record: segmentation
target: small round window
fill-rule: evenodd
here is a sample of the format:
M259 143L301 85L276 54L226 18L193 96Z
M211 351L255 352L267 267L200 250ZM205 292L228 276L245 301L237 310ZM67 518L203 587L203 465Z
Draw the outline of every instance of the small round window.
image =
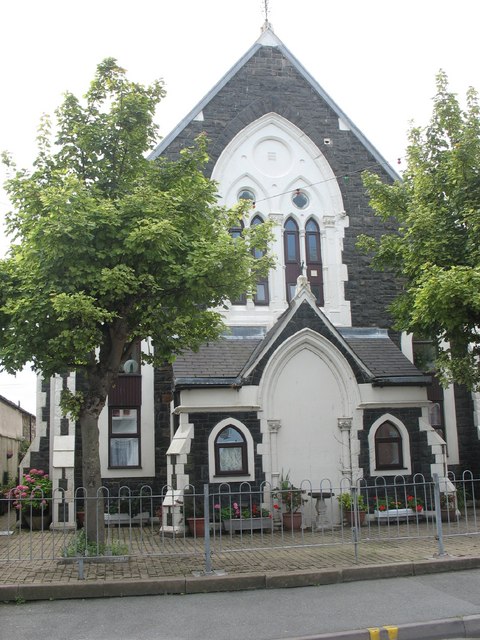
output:
M307 195L302 191L298 189L293 193L292 200L293 204L299 209L303 209L307 207L309 203L309 199Z
M238 196L238 200L250 200L254 202L255 202L255 194L249 189L243 189L239 192Z

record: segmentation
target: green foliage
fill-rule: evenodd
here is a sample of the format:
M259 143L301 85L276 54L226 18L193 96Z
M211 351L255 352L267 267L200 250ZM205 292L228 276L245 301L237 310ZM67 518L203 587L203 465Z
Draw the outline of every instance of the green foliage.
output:
M32 468L27 473L23 475L20 483L6 492L8 498L12 499L14 508L27 513L31 510L49 510L52 497L52 482L47 474L42 470Z
M290 482L289 471L284 475L283 470L282 472L279 483L279 487L274 489L273 497L281 501L283 512L288 513L297 512L305 501L303 497L305 491L293 485L291 481Z
M398 233L385 235L377 242L364 236L359 239L359 247L372 255L372 266L377 269L390 269L401 279L402 291L391 307L396 320L396 329L429 336L434 340L439 352L436 366L444 383L455 380L473 388L480 384L478 358L480 352L480 232L480 114L477 95L472 88L467 92L466 108L462 109L455 94L448 92L447 76L441 71L437 77L437 88L431 120L426 128L411 128L407 156L407 168L401 182L386 186L375 174L364 174L364 180L374 212L385 220L394 219L398 225Z
M347 510L351 510L354 508L355 500L356 498L356 503L359 510L365 510L366 506L364 497L358 493L356 494L355 499L352 493L348 492L342 492L338 497L338 502L342 509Z
M128 80L125 72L111 57L101 63L83 101L68 93L56 113L56 136L52 139L50 118L42 119L38 137L38 154L31 171L17 168L7 153L2 156L10 174L5 186L14 208L7 216L7 230L14 242L6 258L0 261L0 367L13 373L29 362L46 376L76 371L82 394L63 394L63 408L79 419L82 435L83 484L93 497L101 482L98 449L98 417L122 364L134 343L150 338L153 351L142 355L144 361L162 365L184 350L198 348L203 342L217 338L222 329L221 310L226 302L252 290L259 277L266 275L273 262L267 248L271 237L271 224L256 225L234 241L229 232L249 205L243 204L229 210L217 205L217 186L202 173L208 159L206 138L200 137L193 148L183 150L177 161L147 159L146 154L154 146L157 129L153 119L157 104L166 93L160 80L147 87ZM88 520L91 536L95 535L96 515L93 511ZM262 258L254 259L255 250L264 252Z
M228 232L245 210L244 204L229 210L217 205L217 186L202 174L208 158L205 138L200 136L194 148L182 150L179 160L146 160L146 152L153 147L157 130L153 118L156 106L165 93L161 81L147 87L131 82L113 58L102 61L83 101L68 93L56 113L56 136L52 144L50 119L43 118L38 139L39 151L32 171L18 170L8 155L2 157L11 174L5 186L15 209L7 217L7 230L15 242L6 258L0 261L0 365L12 373L28 362L46 375L80 370L88 382L81 398L65 398L66 406L77 414L106 394L132 342L150 336L155 350L143 358L159 364L172 359L177 353L217 337L222 329L220 308L254 286L257 279L273 265L268 249L271 233L269 223L246 230L242 237L234 241ZM262 258L255 260L252 253L254 248L265 252Z
M84 528L74 534L68 545L64 550L63 556L68 558L77 557L118 556L123 556L128 554L128 546L118 540L113 540L107 545L88 540Z

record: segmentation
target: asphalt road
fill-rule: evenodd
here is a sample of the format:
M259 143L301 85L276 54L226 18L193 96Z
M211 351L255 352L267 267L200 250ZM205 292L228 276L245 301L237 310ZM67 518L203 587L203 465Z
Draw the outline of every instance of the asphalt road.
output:
M23 640L40 637L52 640L276 640L351 630L362 630L358 637L364 637L366 628L387 625L400 625L398 639L402 640L401 624L420 623L462 616L480 616L480 569L416 577L398 578L301 588L187 595L133 597L83 600L62 600L0 605L0 639ZM453 637L435 630L437 626L426 624L412 637L416 639Z

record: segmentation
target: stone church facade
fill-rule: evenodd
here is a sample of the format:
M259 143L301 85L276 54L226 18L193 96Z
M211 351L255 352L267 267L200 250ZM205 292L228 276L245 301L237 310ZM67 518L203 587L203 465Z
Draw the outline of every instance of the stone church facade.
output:
M476 397L455 386L441 392L432 377L414 365L415 340L392 331L392 321L387 308L397 289L391 275L372 271L367 258L355 248L361 232L379 237L386 229L370 209L360 174L365 170L374 171L388 182L399 179L395 172L266 24L259 39L150 155L174 158L204 131L209 139L209 175L218 183L219 201L229 207L242 198L252 202L243 227L272 220L277 267L257 285L256 294L233 301L225 313L226 335L216 343L205 345L196 353L185 353L171 366L154 370L149 365L123 373L100 419L101 472L107 485L138 487L148 483L158 490L167 485L179 491L189 484L249 483L256 488L264 481L275 487L285 472L297 485L307 478L316 487L327 477L335 486L346 480L424 476L467 468L477 473L479 447L476 423ZM77 483L81 446L74 424L59 414L58 395L63 385L75 385L74 375L39 382L39 414L36 420L51 473L57 484L72 492Z

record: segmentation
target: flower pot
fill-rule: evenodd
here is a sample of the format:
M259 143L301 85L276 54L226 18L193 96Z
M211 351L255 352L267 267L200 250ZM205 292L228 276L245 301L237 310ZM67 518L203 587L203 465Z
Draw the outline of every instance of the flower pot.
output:
M379 520L390 520L406 519L414 515L414 510L410 508L391 508L393 509L379 510L375 510L374 513L375 517Z
M187 522L191 535L195 537L204 537L205 533L205 519L197 517L191 517L187 518Z
M284 530L290 530L288 531L296 530L300 530L302 523L302 514L299 510L299 512L290 512L282 513L282 521Z
M257 530L272 531L273 527L273 520L269 517L264 517L260 518L249 518L227 519L223 521L224 531L233 533L243 531L250 531Z
M345 509L343 512L343 517L347 525L351 527L356 526L355 519L355 511ZM358 522L361 527L365 522L366 514L366 510L358 510Z
M444 522L456 522L457 520L457 513L455 508L452 508L448 509L441 509L441 521Z
M52 519L51 514L49 509L44 510L36 509L32 509L24 512L23 516L25 521L31 530L46 530L48 529Z

